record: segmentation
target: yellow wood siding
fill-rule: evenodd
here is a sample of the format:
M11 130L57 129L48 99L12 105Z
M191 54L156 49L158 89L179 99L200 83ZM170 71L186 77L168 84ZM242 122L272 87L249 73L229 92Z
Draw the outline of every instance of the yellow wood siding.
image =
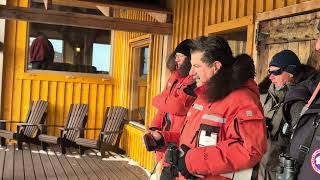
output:
M24 121L29 108L30 101L40 99L49 101L47 121L46 125L63 126L71 103L82 103L89 104L88 121L88 127L100 128L105 107L113 105L113 82L100 75L89 75L78 73L43 71L36 71L24 72L27 46L27 22L17 21L7 21L5 39L4 65L3 82L3 94L1 114L1 118L4 119L19 121ZM10 0L7 4L14 6L21 6L25 7L28 5L27 1ZM49 128L48 130L50 135L59 135L58 128ZM97 138L98 132L88 132L86 137L92 139ZM8 124L8 129L12 131L16 131L16 124Z
M187 38L194 38L205 34L204 30L206 26L228 21L251 15L261 12L269 11L287 6L292 5L303 2L308 0L241 0L176 0L174 8L173 46L174 47L180 42Z
M130 85L130 75L134 72L131 72L130 67L131 64L129 54L130 54L129 45L130 40L144 36L144 33L133 33L116 31L115 34L114 57L115 61L114 66L114 80L115 84L114 89L114 104L128 107L130 102L130 97L131 97L129 89ZM152 107L151 102L153 96L157 95L160 91L161 68L162 54L162 47L164 39L164 35L152 35L150 41L148 70L148 74L146 84L151 87L141 86L138 96L139 97L138 102L146 102L146 125L148 125L153 118L156 112L156 109ZM139 162L141 166L145 167L150 170L153 168L154 161L153 154L146 151L141 140L144 133L144 130L133 127L129 125L125 127L125 134L122 138L121 145L126 151L129 157ZM144 12L140 12L131 10L123 10L119 11L115 11L115 16L124 18L147 21L155 21L150 15Z
M130 125L125 125L125 130L123 134L121 145L125 150L126 148L126 154L131 158L137 161L139 165L140 165L146 168L151 171L154 165L154 153L152 152L147 152L142 142L142 136L144 135L144 131Z

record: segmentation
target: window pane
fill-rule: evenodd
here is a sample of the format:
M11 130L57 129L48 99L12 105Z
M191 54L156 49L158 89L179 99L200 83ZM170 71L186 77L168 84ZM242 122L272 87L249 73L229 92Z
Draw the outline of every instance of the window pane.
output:
M54 50L55 54L54 58L54 62L63 62L63 42L62 40L54 39L50 39L48 40L52 43ZM30 37L29 40L29 47L31 47L32 41L33 43L34 39L36 39L35 37Z
M110 70L111 31L107 30L95 29L62 25L46 24L30 22L29 25L29 44L27 64L29 70L36 69L60 71L80 72L87 73L100 73L107 74ZM76 12L92 14L100 14L101 12L97 9L91 9L61 6L57 5L53 5L52 10L63 10L67 12ZM30 7L35 8L43 8L43 2L39 2L31 1Z
M105 44L94 43L93 46L93 60L92 65L96 67L97 69L97 71L105 71L109 72L110 70L110 61L111 45Z
M54 39L50 39L48 40L52 43L55 53L54 62L61 62L62 64L63 60L63 42L62 40Z
M81 72L88 73L99 73L106 74L110 71L111 31L107 30L90 29L78 27L70 27L59 25L54 25L34 23L29 23L29 40L30 46L28 60L28 69L37 69L61 71Z
M144 48L144 59L143 74L145 74L145 76L148 72L148 60L149 48Z
M149 55L148 56L149 52L149 48L147 47L143 47L142 49L141 47L140 56L140 76L147 75L148 73L148 63L149 59L148 61Z

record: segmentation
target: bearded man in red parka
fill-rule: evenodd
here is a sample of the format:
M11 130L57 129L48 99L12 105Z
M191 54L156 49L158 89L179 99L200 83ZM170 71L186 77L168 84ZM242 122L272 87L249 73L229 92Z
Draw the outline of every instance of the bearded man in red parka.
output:
M179 149L177 164L171 164L179 170L179 175L178 179L193 179L218 180L235 178L246 179L250 179L253 174L253 167L257 166L262 156L266 150L266 135L263 112L260 102L257 85L253 79L255 74L254 65L251 57L245 54L233 57L231 49L226 40L217 36L201 37L193 42L193 46L191 49L191 68L190 73L196 81L197 87L194 91L197 96L197 98L193 105L189 110L183 127L180 133L175 133L163 131L153 131L152 136L158 145L164 147L173 142L177 144Z

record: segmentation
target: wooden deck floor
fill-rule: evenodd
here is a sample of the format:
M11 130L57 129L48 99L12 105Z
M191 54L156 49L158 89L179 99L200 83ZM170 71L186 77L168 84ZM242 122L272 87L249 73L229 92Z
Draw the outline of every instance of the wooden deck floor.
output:
M0 177L4 180L24 180L22 179L31 180L36 179L40 180L51 179L49 180L60 179L75 179L110 180L115 180L119 179L124 180L147 180L148 178L146 172L141 167L132 165L129 164L129 158L114 154L108 158L101 159L97 152L93 151L86 151L85 156L80 156L75 149L69 149L66 155L62 155L58 147L51 147L46 151L41 150L41 146L31 145L24 145L23 150L17 150L15 145L9 145L5 147L0 147Z

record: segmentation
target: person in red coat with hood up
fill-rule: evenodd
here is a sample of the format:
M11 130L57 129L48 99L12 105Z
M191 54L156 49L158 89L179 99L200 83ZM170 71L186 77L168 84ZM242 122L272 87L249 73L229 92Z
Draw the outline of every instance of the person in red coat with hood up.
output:
M152 136L159 147L164 147L169 146L168 150L174 147L172 143L176 143L178 150L175 156L179 160L170 162L175 164L170 165L179 171L178 175L178 179L199 179L210 180L237 179L251 179L252 174L256 178L253 168L258 166L259 161L266 150L266 128L264 122L264 117L262 108L260 103L257 85L253 78L255 74L253 61L250 56L243 54L233 58L231 49L226 40L218 36L211 36L209 37L201 37L193 42L193 46L191 49L191 68L190 73L196 81L197 88L194 91L197 96L197 99L187 113L187 117L180 133L163 131L156 131L152 132Z
M169 57L167 63L167 68L172 72L163 91L158 95L154 97L152 102L154 107L158 108L158 111L155 117L149 126L150 131L158 131L175 132L179 132L183 124L188 111L195 99L192 95L188 94L183 91L188 85L192 87L193 80L191 76L189 76L189 71L191 66L190 59L190 46L192 42L190 39L186 39L179 44L175 49L173 53ZM165 163L164 168L161 174L161 179L174 179L174 177L170 177L169 169L165 168L169 165ZM156 150L156 159L158 162L163 159L165 149L161 150L156 148L150 150ZM194 85L195 88L195 82Z

